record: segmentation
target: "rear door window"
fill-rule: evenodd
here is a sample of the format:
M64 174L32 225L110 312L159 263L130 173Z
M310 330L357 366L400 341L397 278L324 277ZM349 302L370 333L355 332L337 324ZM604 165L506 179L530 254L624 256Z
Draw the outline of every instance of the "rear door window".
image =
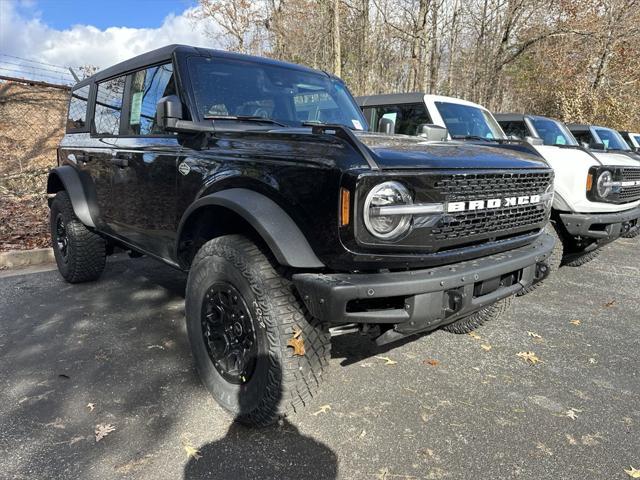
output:
M95 127L95 134L102 135L114 136L119 134L125 83L126 76L122 76L114 79L99 83L97 93L94 119Z
M393 122L393 133L398 134L413 135L417 135L419 126L423 124L431 124L432 122L425 105L421 103L409 104L388 105L371 107L371 112L370 123L376 131L380 131L379 125L382 119Z
M86 127L86 121L88 102L88 98L90 90L90 85L86 85L82 87L72 91L69 106L67 125L67 131L82 130Z
M156 125L156 106L158 101L165 96L176 94L172 65L166 64L148 68L134 73L132 77L130 93L128 100L129 112L126 130L126 135L152 135L165 133Z
M524 121L499 121L499 123L506 135L510 136L514 136L520 139L524 139L525 137L529 135L526 125Z

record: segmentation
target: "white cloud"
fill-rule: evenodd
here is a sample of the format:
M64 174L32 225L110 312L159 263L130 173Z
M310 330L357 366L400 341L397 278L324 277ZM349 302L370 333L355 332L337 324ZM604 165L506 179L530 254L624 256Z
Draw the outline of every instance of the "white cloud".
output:
M179 43L216 48L216 42L205 34L205 29L212 31L217 30L214 25L195 24L188 16L191 9L187 9L179 15L169 14L158 28L146 28L110 27L102 30L90 25L75 25L69 29L59 30L50 27L40 19L36 10L37 6L21 4L18 10L14 1L0 0L0 53L42 61L56 65L75 66L90 64L104 68L142 53L168 44ZM34 13L28 16L25 11Z

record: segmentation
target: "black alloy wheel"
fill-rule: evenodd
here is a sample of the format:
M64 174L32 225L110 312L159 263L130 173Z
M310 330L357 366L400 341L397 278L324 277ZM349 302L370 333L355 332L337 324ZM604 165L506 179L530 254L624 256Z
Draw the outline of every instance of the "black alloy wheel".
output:
M209 288L203 300L201 315L202 336L210 359L218 372L228 382L239 385L248 382L255 370L258 350L256 335L251 314L244 299L238 290L230 284L225 282L216 282Z

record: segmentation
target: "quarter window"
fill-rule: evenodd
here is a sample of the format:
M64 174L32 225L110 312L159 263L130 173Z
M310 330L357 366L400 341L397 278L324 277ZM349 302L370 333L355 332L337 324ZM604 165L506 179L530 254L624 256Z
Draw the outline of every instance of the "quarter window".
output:
M526 125L524 121L504 121L499 123L506 135L510 136L514 136L520 139L525 139L523 138L529 135L527 130Z
M88 100L90 85L86 85L82 87L72 91L69 106L67 125L67 131L83 129L86 124L86 120Z
M126 77L123 76L98 84L95 111L95 133L101 135L118 135L119 131L122 108L122 103Z
M139 71L133 74L129 104L128 135L151 135L164 133L156 124L156 104L162 97L176 93L173 77L172 64L166 64Z

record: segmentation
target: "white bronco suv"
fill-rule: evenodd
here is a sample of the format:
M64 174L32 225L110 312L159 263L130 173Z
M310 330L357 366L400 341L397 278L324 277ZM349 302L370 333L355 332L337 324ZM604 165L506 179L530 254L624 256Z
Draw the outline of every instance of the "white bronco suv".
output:
M550 260L551 269L557 268L561 265L580 266L596 257L602 246L624 235L635 236L640 230L638 223L640 216L640 163L627 155L603 151L594 152L581 147L565 126L556 120L532 115L494 115L480 105L456 98L418 93L377 95L356 98L372 128L389 133L412 135L424 135L430 125L447 127L449 141L493 142L506 148L521 149L536 153L545 159L555 172L555 189L550 232L558 237L554 254ZM502 129L507 126L507 135Z

